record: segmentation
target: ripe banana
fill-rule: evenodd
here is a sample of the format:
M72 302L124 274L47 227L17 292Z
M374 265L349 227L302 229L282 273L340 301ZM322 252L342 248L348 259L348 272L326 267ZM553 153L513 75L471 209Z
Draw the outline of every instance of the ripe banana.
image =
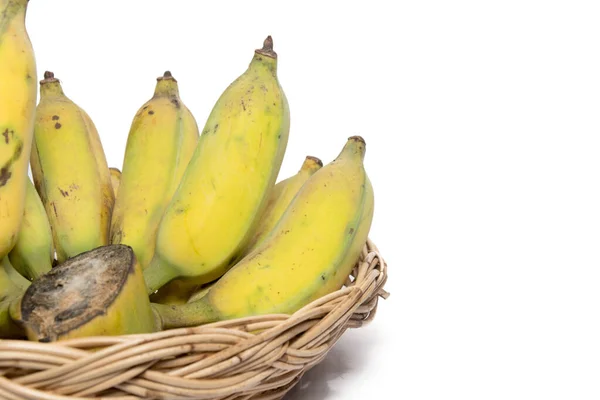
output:
M292 313L308 303L342 287L356 262L367 239L373 215L374 199L372 187L363 165L365 142L361 137L351 137L335 160L315 173L301 188L269 236L258 246L216 282L200 300L180 306L153 305L163 328L190 326L220 320L272 313Z
M16 244L8 255L11 263L18 272L29 280L34 280L51 269L54 254L54 250L52 240L52 233L46 212L39 196L32 182L28 178L25 202L25 211L21 227Z
M22 220L24 208L28 167L32 143L34 116L37 99L37 79L35 58L32 46L25 27L27 0L0 0L0 258L5 257L15 245Z
M54 341L78 337L148 333L156 331L155 318L146 291L141 268L129 246L121 245L111 245L100 247L73 257L32 283L20 300L11 310L11 316L25 331L29 340L40 341Z
M265 210L259 219L259 223L242 256L246 255L254 248L260 245L274 227L304 183L317 171L323 166L322 161L315 157L307 156L304 161L301 168L297 174L282 181L276 184L272 192L269 197Z
M248 240L276 180L287 145L290 121L288 103L277 77L277 56L270 35L265 41L262 49L256 50L247 70L224 91L213 108L204 127L195 151L178 188L166 210L158 228L155 256L144 274L151 294L175 277L199 277L205 282L213 281L224 273Z
M115 199L117 198L119 186L120 186L121 175L121 171L118 168L112 167L109 168L111 179L111 183L113 190Z
M108 217L108 230L110 227L110 219L116 196L113 189L111 174L108 166L106 156L101 141L100 137L95 125L90 117L85 110L79 108L80 114L84 122L85 127L88 134L91 150L95 159L98 173L100 178L99 183L102 195L104 209L109 211L109 214L103 218Z
M194 117L179 97L178 84L169 71L157 79L154 96L139 109L132 123L127 142L119 190L112 216L111 231L111 243L121 243L131 246L143 269L149 264L154 254L157 227L163 214L177 187L193 153L199 137L198 127Z
M60 83L51 72L46 72L40 88L41 97L36 112L35 130L31 158L31 168L35 185L44 205L51 225L54 244L59 264L82 252L107 244L114 196L107 164L98 138L96 129L88 115L64 94Z
M268 235L300 188L312 174L322 167L322 163L320 159L311 156L307 156L304 161L300 171L295 175L280 182L275 185L270 195L265 208L262 214L251 238L247 245L246 249L240 254L239 258L243 257L261 242ZM207 289L204 286L202 277L199 278L178 278L171 281L159 289L157 293L151 296L151 301L156 303L176 305L194 301L203 296Z

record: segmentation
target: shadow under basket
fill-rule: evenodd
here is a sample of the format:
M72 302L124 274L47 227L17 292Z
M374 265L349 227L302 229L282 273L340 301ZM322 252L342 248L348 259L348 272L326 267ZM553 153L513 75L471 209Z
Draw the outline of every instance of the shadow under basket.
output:
M291 315L272 314L224 321L191 328L175 329L151 334L137 335L93 337L49 343L42 343L17 340L0 340L0 399L18 400L131 399L178 399L263 400L280 399L298 382L305 372L323 360L346 329L361 327L370 322L375 315L379 297L387 298L388 294L383 289L387 276L385 262L370 239L365 245L356 266L342 289L318 299Z

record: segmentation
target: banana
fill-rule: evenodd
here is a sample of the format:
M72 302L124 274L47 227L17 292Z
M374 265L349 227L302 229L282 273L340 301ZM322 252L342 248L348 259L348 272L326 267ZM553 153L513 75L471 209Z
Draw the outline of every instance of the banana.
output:
M356 136L350 138L336 159L316 172L300 189L271 233L266 239L215 283L200 300L181 306L152 305L159 318L158 324L164 329L186 326L192 326L214 321L273 313L292 313L308 303L342 287L356 262L367 239L373 215L374 205L373 189L363 164L366 147L363 138Z
M304 183L317 171L323 166L322 161L314 156L307 156L304 161L301 168L297 174L282 181L276 184L268 200L265 210L259 219L259 223L251 239L242 255L249 253L254 248L258 246L272 230Z
M300 188L312 174L322 167L322 163L320 159L308 155L305 159L301 168L297 174L282 181L275 185L270 195L265 208L262 214L251 238L247 245L246 250L240 253L240 258L249 252L260 243L273 228L289 204ZM203 296L207 289L204 286L202 277L198 278L178 278L171 281L159 289L157 293L151 296L151 301L156 303L165 304L183 304L194 301Z
M111 179L111 184L113 189L115 200L116 202L116 198L118 194L118 190L120 185L121 176L121 172L118 168L112 167L109 168Z
M13 280L11 277L10 264L6 262L6 257L2 260L0 260L0 339L16 338L23 337L24 333L20 327L14 322L10 315L10 309L13 304L18 301L23 292L23 286L19 287Z
M111 226L111 243L121 243L131 246L142 267L146 267L153 257L156 240L156 231L161 218L179 183L193 153L199 137L198 127L194 117L179 97L178 83L168 70L162 77L157 78L154 96L139 109L134 117L128 137L118 195L114 207Z
M223 275L249 238L258 216L262 211L279 172L288 140L290 120L288 103L277 77L277 56L270 35L265 41L262 49L256 50L247 70L232 83L220 96L210 114L201 134L198 144L179 186L167 208L159 225L154 258L143 274L151 294L175 277L198 277L207 283Z
M81 337L146 333L155 332L156 326L155 317L146 292L142 271L131 248L124 245L109 245L100 247L73 257L33 282L21 297L10 310L11 317L18 325L22 326L29 340L48 342Z
M35 55L24 23L28 0L0 0L0 258L5 257L16 243L23 216L29 159L32 144L34 116L37 99L37 79Z
M31 157L31 166L34 183L43 203L50 222L58 262L62 263L67 259L88 250L107 244L114 197L107 164L98 138L96 129L88 115L64 94L60 83L51 72L46 72L40 84L40 100L36 112L34 140Z
M97 128L90 117L85 110L79 108L80 114L83 120L88 135L91 148L97 166L97 170L100 178L100 183L99 183L102 195L103 206L103 210L108 210L108 215L104 215L103 218L108 218L108 223L109 225L116 196L113 189L111 173L108 166L106 157ZM110 225L106 228L109 229Z
M17 271L10 262L9 257L4 257L1 261L2 267L6 275L17 287L18 291L22 292L30 286L31 282L28 280Z
M23 220L16 244L8 255L11 263L18 272L29 280L34 280L51 269L54 253L51 229L45 209L37 192L32 182L28 178L25 202L25 210Z

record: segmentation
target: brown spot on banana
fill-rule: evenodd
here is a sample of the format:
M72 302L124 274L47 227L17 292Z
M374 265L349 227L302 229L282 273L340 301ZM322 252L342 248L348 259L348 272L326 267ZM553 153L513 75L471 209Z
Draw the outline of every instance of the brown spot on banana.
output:
M12 173L10 170L12 166L20 157L22 153L23 147L22 142L18 142L15 148L13 155L0 169L0 187L5 186L8 181L11 177Z
M11 178L12 174L8 169L7 167L4 167L0 169L0 187L5 186L9 179Z

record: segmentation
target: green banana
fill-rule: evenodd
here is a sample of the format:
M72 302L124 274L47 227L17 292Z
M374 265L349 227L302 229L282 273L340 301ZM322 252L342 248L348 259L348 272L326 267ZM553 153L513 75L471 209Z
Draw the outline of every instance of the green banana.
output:
M22 221L24 208L29 158L32 144L34 117L37 95L37 82L35 55L25 25L27 0L0 0L0 200L0 258L4 258L15 245Z
M110 221L114 200L109 171L96 129L87 114L64 94L60 83L51 72L45 72L45 79L40 82L41 97L36 112L35 134L31 158L31 166L34 183L44 205L51 227L58 263L83 252L107 244Z
M9 257L4 257L0 262L1 262L4 273L13 283L20 292L25 291L30 285L32 283L19 273L10 262Z
M194 118L179 96L178 83L168 70L157 80L154 96L138 110L132 123L127 142L119 190L112 216L111 231L111 243L122 243L132 247L143 269L149 264L154 254L157 227L163 214L177 187L193 153L199 137L198 127Z
M28 178L25 202L25 210L23 220L16 244L9 254L8 257L11 263L18 272L29 280L34 280L51 269L54 255L54 250L52 240L52 233L45 209L32 182Z
M195 151L178 188L169 204L159 225L154 258L144 273L149 292L152 293L176 277L196 277L207 283L223 275L245 245L275 183L287 145L290 121L288 103L277 77L277 56L270 35L265 41L262 49L256 50L248 69L225 90L216 103L204 127Z
M24 332L13 320L10 315L10 309L14 302L18 301L24 290L23 285L17 285L14 281L14 272L9 270L12 268L5 258L0 261L0 339L19 338L24 337Z
M198 325L209 322L272 313L292 313L308 303L342 287L356 262L367 239L373 215L374 203L373 189L363 164L366 147L364 140L359 136L350 137L337 158L309 178L292 201L275 227L265 240L216 282L200 300L181 306L153 305L162 328L169 328Z

